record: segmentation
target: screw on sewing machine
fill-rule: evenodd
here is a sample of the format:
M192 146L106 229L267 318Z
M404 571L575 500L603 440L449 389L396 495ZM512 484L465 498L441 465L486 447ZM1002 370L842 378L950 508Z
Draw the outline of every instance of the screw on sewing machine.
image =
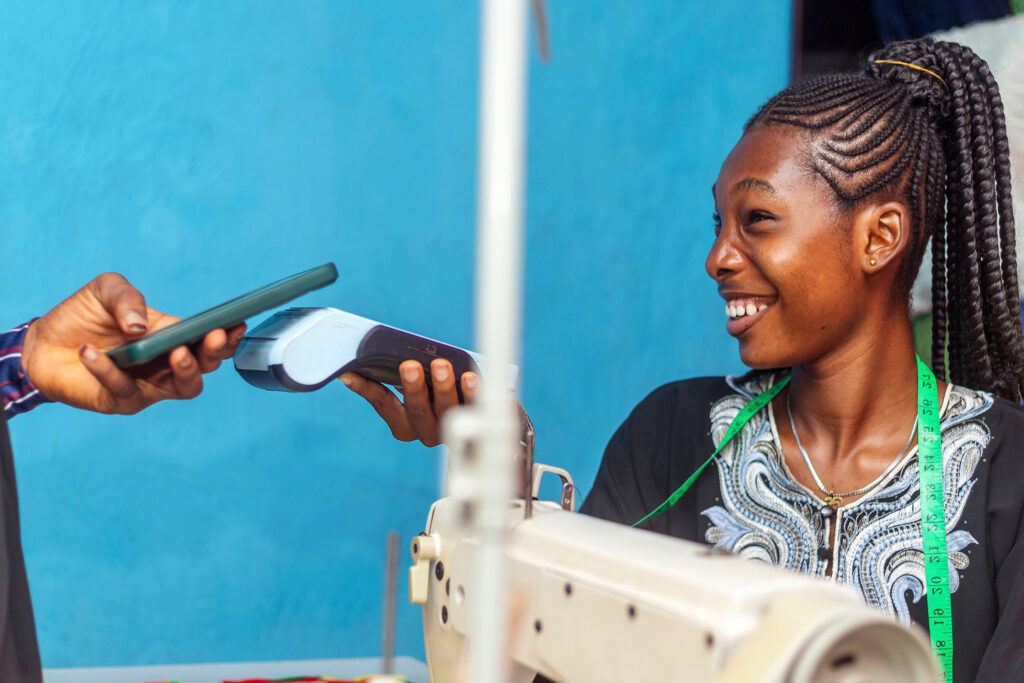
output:
M574 490L572 482L564 482L562 488L561 505L562 509L572 511L573 503L573 496Z
M846 655L835 659L831 664L831 668L836 669L841 668L853 665L856 663L856 657L850 653Z
M436 578L440 581L444 578L444 566L442 562L438 561L435 566L435 574Z
M572 592L572 584L567 582L564 586L564 589L566 596L571 596Z

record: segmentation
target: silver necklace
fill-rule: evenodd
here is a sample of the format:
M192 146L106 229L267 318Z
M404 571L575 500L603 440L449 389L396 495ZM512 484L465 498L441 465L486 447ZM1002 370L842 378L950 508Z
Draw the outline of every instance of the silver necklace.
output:
M833 489L827 489L816 472L806 450L801 441L794 422L790 399L791 391L787 393L786 405L789 422L797 445L805 464L815 483L824 496L825 503L835 509L842 505L844 498L856 496L865 493L882 481L894 470L912 443L917 430L918 418L915 419L910 436L906 444L889 466L875 479L867 485L847 493L838 493Z

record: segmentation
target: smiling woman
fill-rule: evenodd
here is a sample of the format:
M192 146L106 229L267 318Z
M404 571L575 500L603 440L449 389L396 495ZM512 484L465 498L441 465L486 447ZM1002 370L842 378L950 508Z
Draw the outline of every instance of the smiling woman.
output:
M850 584L871 604L903 621L931 627L934 647L957 681L1015 678L1024 665L1024 651L1017 644L1024 614L1024 525L1024 416L1017 405L1024 385L1024 349L1019 316L1007 142L999 91L984 62L963 46L928 39L887 45L858 73L825 76L793 85L758 110L722 166L714 189L716 237L704 264L725 302L726 328L739 342L740 358L753 371L741 377L691 379L662 386L644 400L613 436L582 512L715 546L754 559ZM371 400L388 423L406 434L434 435L443 406L454 404L455 378L433 367L435 404L429 403L418 363L403 364L405 403L362 378L346 377L349 387ZM934 374L915 358L908 308L909 290L930 238L933 244ZM952 630L946 607L931 603L937 592L952 600ZM942 481L922 486L922 472ZM704 469L717 447L716 468Z
M716 237L705 264L726 303L727 331L738 339L741 360L754 370L744 377L696 379L665 385L641 403L612 439L583 512L632 524L678 489L717 445L742 408L767 390L778 393L720 450L716 476L706 471L667 513L644 522L652 530L710 543L740 555L851 584L870 603L904 621L932 627L933 642L957 681L1013 678L1024 657L1014 644L1024 611L1024 593L1016 579L1024 568L1024 460L1018 447L1024 437L1024 419L1018 407L1024 371L1006 138L998 90L984 62L962 45L923 40L890 45L872 57L862 73L825 76L797 84L771 99L754 117L724 163L714 188ZM921 471L928 468L919 449L919 380L908 313L908 293L930 237L933 244L934 370L939 379L942 488L935 526L946 533L945 549L925 552ZM952 648L938 632L924 586L945 586L952 603ZM946 580L931 570L946 564Z

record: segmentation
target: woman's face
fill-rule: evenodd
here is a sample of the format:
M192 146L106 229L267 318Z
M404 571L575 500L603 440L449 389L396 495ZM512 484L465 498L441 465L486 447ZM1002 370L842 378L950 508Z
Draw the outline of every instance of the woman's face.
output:
M713 190L716 214L716 237L705 264L725 302L726 330L738 339L741 360L751 368L787 367L813 362L852 336L863 316L864 284L861 265L865 248L851 231L851 220L836 210L832 190L806 163L804 131L793 127L759 125L744 135L723 163Z

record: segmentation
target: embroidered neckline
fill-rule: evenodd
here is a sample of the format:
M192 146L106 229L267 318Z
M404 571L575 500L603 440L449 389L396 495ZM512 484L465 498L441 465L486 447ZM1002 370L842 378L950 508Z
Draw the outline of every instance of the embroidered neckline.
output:
M758 413L722 451L718 463L719 497L714 505L700 512L709 522L704 535L707 542L744 557L820 576L832 559L831 580L854 586L868 604L876 606L905 623L910 623L910 606L922 600L925 588L916 446L889 478L862 497L845 507L830 522L817 513L823 503L788 471L778 445L777 429L771 409ZM950 385L945 392L940 410L942 417L944 477L947 483L946 525L949 542L950 590L955 593L969 561L965 548L978 542L967 529L957 528L976 480L975 471L992 436L983 416L993 405L995 399L988 394ZM732 391L711 404L710 414L712 437L720 440L736 412L775 378L766 374L726 379ZM833 522L838 522L829 556L822 557L820 550Z
M898 463L886 477L880 480L871 488L851 503L842 505L840 509L845 512L854 509L862 502L870 500L889 485L905 468L910 461L917 458L918 446L916 442L903 456ZM773 403L769 403L767 407L768 418L775 448L779 458L781 469L789 480L807 494L817 504L824 505L825 501L818 493L801 483L793 474L784 455L775 417ZM947 382L940 408L940 422L946 419L948 407L954 384ZM772 386L778 379L773 372L771 382L768 386Z

